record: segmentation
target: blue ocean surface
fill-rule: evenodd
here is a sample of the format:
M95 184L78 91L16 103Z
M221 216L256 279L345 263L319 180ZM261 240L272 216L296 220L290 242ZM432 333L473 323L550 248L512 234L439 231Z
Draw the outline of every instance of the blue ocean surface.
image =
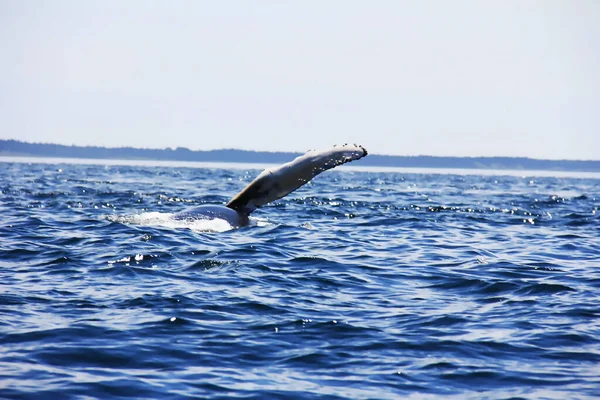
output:
M96 165L56 159L31 162L4 158L0 168L0 399L128 398L287 399L480 399L540 398L549 399L579 399L600 397L600 175L573 175L468 171L389 170L341 168L326 172L292 194L255 212L248 227L233 229L224 221L176 221L171 215L200 204L224 204L260 172L256 167L160 165L96 161Z

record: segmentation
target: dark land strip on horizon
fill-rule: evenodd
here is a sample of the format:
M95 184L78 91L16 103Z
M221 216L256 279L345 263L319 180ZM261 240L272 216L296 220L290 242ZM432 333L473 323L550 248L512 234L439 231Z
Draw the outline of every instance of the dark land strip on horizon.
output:
M228 149L200 151L195 151L180 147L173 149L141 149L129 147L110 148L94 146L72 146L44 143L31 143L15 140L0 140L0 156L48 157L67 158L141 160L174 161L207 162L227 162L273 164L280 164L291 160L302 154L291 152L271 152ZM361 166L416 168L431 168L533 170L562 171L600 172L600 160L547 160L522 157L454 157L432 156L400 156L371 154L360 162Z

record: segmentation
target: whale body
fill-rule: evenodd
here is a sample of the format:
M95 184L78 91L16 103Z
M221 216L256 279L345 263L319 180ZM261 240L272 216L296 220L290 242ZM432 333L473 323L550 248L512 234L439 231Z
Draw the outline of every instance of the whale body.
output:
M249 221L249 215L256 209L264 205L281 198L294 191L322 172L340 165L363 158L369 153L363 146L346 144L319 151L311 151L291 161L280 166L266 169L225 205L202 205L176 214L174 218L180 220L212 219L216 218L226 220L233 228L248 225Z
M248 225L249 221L249 217L248 214L241 213L229 207L221 205L210 205L201 205L185 211L175 214L173 218L177 220L217 219L221 219L226 221L233 227L239 227Z

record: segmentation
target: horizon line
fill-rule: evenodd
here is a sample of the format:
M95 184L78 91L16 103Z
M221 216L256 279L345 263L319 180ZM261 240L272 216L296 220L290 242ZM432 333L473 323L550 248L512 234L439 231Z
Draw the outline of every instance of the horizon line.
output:
M187 147L180 146L174 147L167 146L162 148L152 147L136 147L129 145L113 146L91 145L67 144L51 142L39 142L27 141L16 139L0 139L0 142L4 141L6 142L10 141L27 144L40 145L48 145L70 147L90 148L113 149L129 149L159 151L175 151L179 149L186 150L192 152L240 151L242 152L257 153L282 154L296 154L300 155L315 149L304 151L270 150L253 150L233 147L229 148L197 149L191 149ZM541 161L550 161L557 162L564 161L587 162L600 162L600 159L573 159L563 158L559 159L545 158L536 158L528 156L504 156L500 155L492 156L456 156L419 154L415 155L385 154L368 152L370 156L393 157L417 157L440 158L471 159L492 159L496 158L511 159L521 159Z

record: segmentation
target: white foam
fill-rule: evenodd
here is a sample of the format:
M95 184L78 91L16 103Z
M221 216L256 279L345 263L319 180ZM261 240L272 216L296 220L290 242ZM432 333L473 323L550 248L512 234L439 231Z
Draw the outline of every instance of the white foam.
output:
M261 227L271 225L273 224L270 222L265 218L258 217L254 217L250 216L249 219L249 225L252 226L257 226Z
M222 232L234 229L226 220L220 219L208 219L182 220L173 218L174 213L148 212L128 215L119 215L115 214L106 216L107 220L124 224L129 225L154 226L175 229L179 229L183 228L192 230L196 232Z

